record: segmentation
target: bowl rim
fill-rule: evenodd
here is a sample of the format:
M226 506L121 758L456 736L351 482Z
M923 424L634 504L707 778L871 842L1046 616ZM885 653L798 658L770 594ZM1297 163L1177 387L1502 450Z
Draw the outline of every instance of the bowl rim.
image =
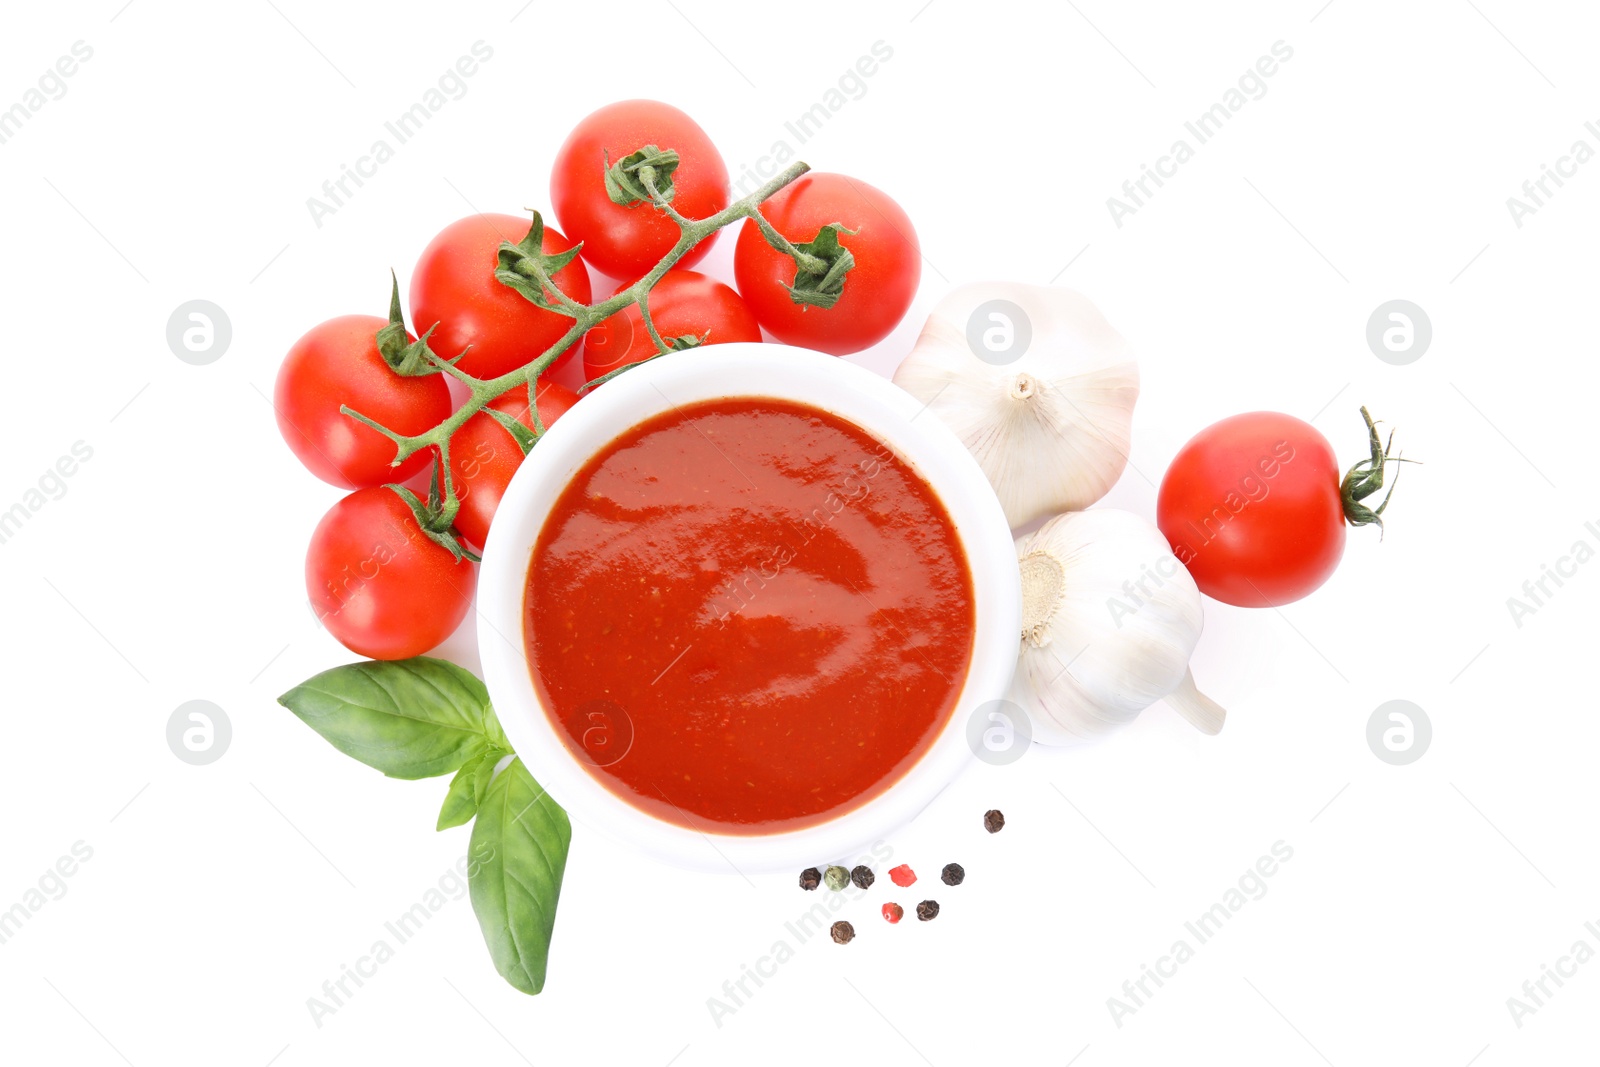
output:
M984 702L1005 698L1016 666L1021 618L1020 578L1011 532L993 488L964 444L922 403L884 377L838 357L771 343L733 342L657 359L607 382L553 423L512 479L502 498L484 548L477 586L477 633L485 683L505 733L528 769L573 821L661 862L693 870L750 873L802 868L851 857L912 820L975 759L968 741L968 721ZM644 419L687 403L744 397L771 398L817 407L845 419L891 447L925 479L948 513L967 559L974 592L975 627L968 669L950 716L924 754L880 795L810 827L769 834L735 834L696 830L659 819L606 788L569 750L541 703L525 647L523 597L533 548L553 502L579 468L601 449Z

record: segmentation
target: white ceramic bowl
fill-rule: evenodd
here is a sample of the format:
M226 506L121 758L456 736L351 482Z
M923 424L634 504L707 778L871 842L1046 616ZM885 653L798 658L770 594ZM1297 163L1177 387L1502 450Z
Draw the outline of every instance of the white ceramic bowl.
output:
M972 759L966 725L976 706L1005 695L1018 658L1021 607L1019 572L1011 534L997 499L975 460L952 433L907 392L859 366L813 351L771 344L730 343L653 361L606 383L556 422L514 476L496 514L478 577L479 646L488 691L508 737L532 773L574 821L664 862L691 869L751 872L802 868L848 858L914 818ZM655 818L606 788L573 756L542 706L525 652L523 600L532 551L551 506L579 468L603 447L639 422L680 404L731 397L774 397L819 407L864 428L897 451L932 486L951 517L968 560L974 587L976 624L972 659L954 712L924 756L884 793L825 822L800 830L764 835L703 833Z

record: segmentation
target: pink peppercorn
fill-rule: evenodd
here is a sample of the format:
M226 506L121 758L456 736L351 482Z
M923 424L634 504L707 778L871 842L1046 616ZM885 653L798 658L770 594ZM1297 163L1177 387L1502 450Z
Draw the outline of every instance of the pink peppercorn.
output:
M903 908L897 903L889 902L882 905L882 914L885 920L891 924L897 924L903 918Z
M918 879L915 873L908 865L903 864L889 870L889 876L896 886L909 887Z

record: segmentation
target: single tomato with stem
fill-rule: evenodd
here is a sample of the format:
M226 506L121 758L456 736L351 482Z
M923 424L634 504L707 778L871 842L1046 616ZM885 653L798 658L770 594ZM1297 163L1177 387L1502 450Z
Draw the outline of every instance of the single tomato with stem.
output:
M447 384L425 357L425 343L419 343L405 330L395 283L389 320L369 315L346 315L320 323L296 341L280 366L275 384L273 404L279 429L286 443L312 474L343 489L367 488L416 476L427 463L426 455L416 454L395 465L396 446L384 434L345 415L341 408L351 406L400 434L423 433L450 415L451 405Z
M674 211L689 220L702 220L724 209L729 203L728 171L721 155L703 129L681 110L659 101L637 99L608 104L581 120L557 152L550 184L551 205L564 232L582 245L584 259L612 278L639 278L657 264L677 243L681 232L674 218L650 204L651 186L669 201ZM715 235L685 252L675 265L688 268L708 254Z
M489 380L526 365L559 341L572 325L572 318L538 304L500 279L499 272L510 267L502 247L532 244L548 256L572 256L549 279L570 300L585 305L593 298L588 272L573 243L535 214L533 221L503 214L478 214L451 223L431 241L416 264L409 289L414 321L419 329L430 330L432 348L468 374Z
M382 660L404 659L425 653L447 638L465 617L474 591L475 571L472 559L426 528L431 523L404 491L387 486L357 490L336 503L318 523L308 547L305 570L307 595L318 620L340 642L359 655Z
M1202 592L1227 604L1249 607L1281 606L1303 598L1322 586L1340 563L1346 542L1346 526L1378 525L1380 529L1395 483L1375 510L1362 502L1382 487L1388 463L1414 462L1392 453L1393 434L1383 442L1366 407L1361 408L1371 454L1342 473L1331 444L1314 426L1290 415L1265 411L1238 414L1207 427L1185 444L1169 466L1158 492L1157 523L1179 562L1183 563Z
M921 257L919 239L909 217L891 197L869 184L840 174L810 172L773 196L743 226L735 250L736 287L763 327L780 341L837 355L849 355L881 341L899 324L910 307L920 281Z

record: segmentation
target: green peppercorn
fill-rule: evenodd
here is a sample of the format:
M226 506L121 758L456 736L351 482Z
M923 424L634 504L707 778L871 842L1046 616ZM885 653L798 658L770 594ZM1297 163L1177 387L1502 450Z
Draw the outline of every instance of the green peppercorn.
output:
M834 865L827 868L823 878L824 883L830 890L841 891L850 881L850 874L844 867Z
M851 870L850 875L851 881L860 889L869 889L875 881L875 876L871 869L864 865L858 865Z
M821 882L821 874L816 867L803 870L799 877L799 887L807 891L815 890Z

